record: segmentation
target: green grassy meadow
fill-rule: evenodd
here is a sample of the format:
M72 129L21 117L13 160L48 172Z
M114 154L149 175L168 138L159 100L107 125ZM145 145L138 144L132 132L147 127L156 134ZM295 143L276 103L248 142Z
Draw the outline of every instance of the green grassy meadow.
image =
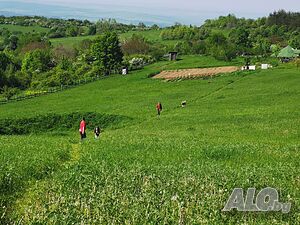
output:
M292 66L280 66L271 70L226 74L210 79L180 80L169 82L148 78L149 74L160 70L228 65L238 65L239 61L228 63L198 56L186 56L176 62L159 62L125 76L115 75L106 79L61 92L19 102L0 105L0 117L2 121L10 121L10 133L0 125L0 217L3 224L21 221L22 224L221 224L300 224L300 155L299 151L300 111L299 107L300 85L299 69ZM278 188L281 202L292 202L292 208L290 214L274 213L249 213L235 212L225 213L221 211L232 191L236 187L247 189L254 186L258 190L268 187ZM78 127L67 126L55 117L46 117L50 114L60 116L73 121L75 117L70 115L88 116L90 112L106 115L103 120L87 120L88 126L87 139L81 144L79 140ZM96 122L109 124L104 127L100 140L94 140L92 129ZM163 112L159 118L156 114L155 105L159 100L163 103ZM45 126L54 127L48 132L41 128L40 117L49 118ZM25 129L29 125L28 134L12 135L14 131ZM183 100L187 100L187 107L182 109L179 103ZM25 123L26 118L30 118L31 124Z
M35 32L48 32L49 30L50 29L38 26L22 26L18 25L4 24L0 24L0 29L3 28L7 29L12 32L18 32L27 33L32 32L30 33Z
M172 45L177 44L175 43L179 41L169 40L162 40L160 36L161 31L159 30L149 30L144 31L131 31L124 33L120 34L120 41L124 41L126 39L130 38L133 34L137 34L142 36L146 38L148 40L152 42L160 43L168 45ZM54 47L55 46L59 45L70 46L75 46L85 39L94 40L97 36L98 35L93 35L91 36L69 37L65 38L58 38L52 39L50 40Z

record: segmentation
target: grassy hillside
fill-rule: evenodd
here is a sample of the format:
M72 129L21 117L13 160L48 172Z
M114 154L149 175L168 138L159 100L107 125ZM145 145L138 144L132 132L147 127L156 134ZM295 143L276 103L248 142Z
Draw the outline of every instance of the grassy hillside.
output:
M60 38L56 38L50 39L51 42L53 46L61 45L68 46L73 46L77 44L86 39L92 40L96 38L98 36L94 35L91 35L93 36L86 36L72 37Z
M176 43L178 41L167 40L165 41L161 39L160 34L161 31L159 30L150 30L148 31L131 31L126 33L120 34L120 40L122 41L125 39L130 37L134 34L136 34L140 35L144 37L148 40L154 42L163 43L167 45L171 45ZM60 38L52 39L50 40L54 46L60 45L60 44L68 46L73 46L77 44L81 41L87 39L93 40L94 39L98 36L95 35L93 36L71 37L64 38Z
M24 33L33 32L46 32L50 30L47 28L42 27L38 26L24 26L16 25L4 24L0 24L0 29L3 28L5 28L12 32L20 32Z
M40 127L39 117L47 118L49 127L59 124L61 128L46 132L42 128L33 132L29 129L27 135L17 136L0 135L0 140L4 150L0 151L0 189L2 221L7 222L12 218L16 221L22 219L23 223L46 223L121 224L176 224L180 221L185 224L296 224L300 219L300 200L299 133L300 129L299 90L300 77L297 68L280 67L272 70L229 74L206 80L189 80L169 82L147 78L150 73L164 69L226 65L226 63L201 57L186 57L179 62L160 62L126 76L116 76L83 86L62 92L20 102L0 106L2 120L10 118L12 127L22 125L22 118L31 118L31 128ZM279 189L281 202L292 202L292 210L290 214L274 213L222 213L221 211L234 187L262 189L269 186ZM113 126L105 126L100 140L93 140L92 128L97 124L96 120L87 121L89 128L86 141L79 143L78 128L66 126L53 117L46 117L49 113L73 120L75 115L88 116L90 112L105 114L107 124L117 115L120 120L115 121ZM163 103L163 111L161 117L156 116L155 105L159 100ZM181 108L179 104L183 100L187 100L187 108Z

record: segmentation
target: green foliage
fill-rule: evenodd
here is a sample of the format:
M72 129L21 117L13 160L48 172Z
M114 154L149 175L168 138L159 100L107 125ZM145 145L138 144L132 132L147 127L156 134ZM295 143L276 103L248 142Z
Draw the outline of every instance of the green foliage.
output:
M52 66L53 68L53 64L51 55L49 51L39 49L32 52L27 53L24 58L22 64L22 72L31 74L35 73L44 72L48 71Z
M8 49L12 50L16 50L18 46L18 44L19 38L15 35L11 35L8 40L8 46L7 44Z
M125 40L122 44L122 50L125 55L138 54L148 54L150 49L150 45L143 36L134 34L131 38Z
M11 62L9 58L4 52L0 52L0 69L4 71L5 71L10 62Z
M300 68L300 59L296 59L295 62L296 67L299 68Z
M292 33L295 35L289 40L289 46L290 44L293 48L297 49L300 49L300 32L296 32Z
M12 88L5 86L4 87L2 93L3 97L7 99L8 100L9 100L20 91L16 88Z
M119 72L122 65L123 58L123 54L121 49L119 40L117 34L108 32L103 35L98 37L95 41L91 48L91 52L94 58L94 64L95 64L103 69L103 73L106 75L110 74L113 72Z
M34 117L29 118L11 119L5 119L0 121L0 135L19 135L40 134L52 132L55 134L61 132L77 131L79 126L79 122L83 116L88 121L87 126L88 129L92 129L96 126L99 126L103 128L116 128L126 121L131 119L124 116L103 114L87 112L75 112L68 114L55 114L37 115Z
M230 42L236 45L237 46L237 50L241 53L246 53L250 51L251 45L251 41L249 36L250 34L250 32L246 29L242 27L234 30L229 34Z
M275 12L270 14L267 20L267 24L270 25L286 26L289 28L299 28L300 26L300 13L298 12L287 12L284 10L278 10L280 11L275 11Z
M222 60L230 61L235 58L236 58L237 54L237 50L235 46L231 41L227 39L225 35L221 33L213 33L207 40L206 42L208 46L206 49L207 53L211 55L217 59Z
M196 34L198 33L198 29L194 27L182 26L176 26L171 29L164 29L161 33L160 35L163 40L192 40L197 39L197 38Z

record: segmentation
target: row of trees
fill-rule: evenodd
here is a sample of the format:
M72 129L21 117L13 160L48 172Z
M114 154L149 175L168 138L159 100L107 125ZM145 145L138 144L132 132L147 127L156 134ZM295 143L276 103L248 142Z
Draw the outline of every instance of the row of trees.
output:
M98 37L95 41L85 41L76 49L61 46L55 47L47 46L43 41L37 42L41 45L35 45L35 48L21 54L17 54L17 50L14 51L6 49L0 53L0 88L1 92L11 92L19 89L53 87L63 85L70 85L79 80L91 77L96 77L108 75L114 73L120 72L123 65L123 54L117 33L108 32Z
M250 19L238 18L231 14L227 16L222 16L214 20L208 20L200 27L184 26L177 24L171 28L165 29L160 33L163 40L178 40L177 44L174 47L176 50L184 54L206 54L215 56L220 59L229 60L239 55L249 54L256 55L260 55L264 56L270 54L275 45L277 49L285 46L289 44L295 48L300 48L300 23L298 25L299 13L293 13L282 11L272 13L269 17L254 20Z
M270 15L267 20L267 24L270 25L286 26L290 29L299 29L300 27L300 13L298 12L287 12L283 10L282 10L275 12L270 14Z
M202 27L184 26L178 24L162 30L161 35L162 40L176 40L174 46L150 41L140 35L134 35L120 43L117 32L124 32L128 29L148 29L144 24L139 24L137 27L119 24L114 20L104 20L93 23L77 20L68 20L63 23L73 26L77 34L81 28L87 27L87 34L102 34L93 41L88 39L81 42L75 47L58 46L53 48L46 33L17 33L4 29L0 29L1 40L0 45L0 92L4 92L10 95L20 89L51 87L63 85L69 85L86 78L103 76L120 72L122 67L125 66L133 69L140 68L144 65L161 59L169 51L177 51L181 54L196 54L209 55L222 60L231 60L238 56L245 55L259 55L266 56L273 52L277 52L280 48L289 44L296 48L300 48L300 29L287 24L280 24L280 19L275 23L270 24L273 17L279 16L275 13L269 17L255 20L239 19L233 15L223 16L215 20L207 20ZM45 19L41 17L34 17L29 20L25 17L16 17L16 23L22 23L23 18L28 26L51 21L56 23L57 27L49 29L55 32L66 32L62 26L58 26L61 20L57 19ZM8 21L6 17L0 17L0 20ZM293 17L298 14L287 14ZM151 29L159 29L156 25ZM53 26L50 24L42 26Z
M40 17L36 16L35 17L23 16L8 17L0 16L0 24L6 24L26 26L38 26L49 29L45 33L44 31L43 35L49 38L55 38L70 37L92 35L101 34L104 32L113 31L120 32L124 32L136 29L144 29L143 24L135 25L130 25L119 23L114 19L103 19L96 22L91 22L87 20L82 20L70 19L66 20L53 18Z

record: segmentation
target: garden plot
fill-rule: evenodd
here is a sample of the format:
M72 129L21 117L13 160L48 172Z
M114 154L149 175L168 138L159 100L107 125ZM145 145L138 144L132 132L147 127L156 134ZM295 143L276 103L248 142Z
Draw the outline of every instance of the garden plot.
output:
M225 66L227 67L223 67L203 68L188 69L174 70L169 70L163 71L155 76L153 77L156 78L169 80L181 78L197 77L201 77L214 76L223 73L231 73L239 70L241 68L234 66Z

